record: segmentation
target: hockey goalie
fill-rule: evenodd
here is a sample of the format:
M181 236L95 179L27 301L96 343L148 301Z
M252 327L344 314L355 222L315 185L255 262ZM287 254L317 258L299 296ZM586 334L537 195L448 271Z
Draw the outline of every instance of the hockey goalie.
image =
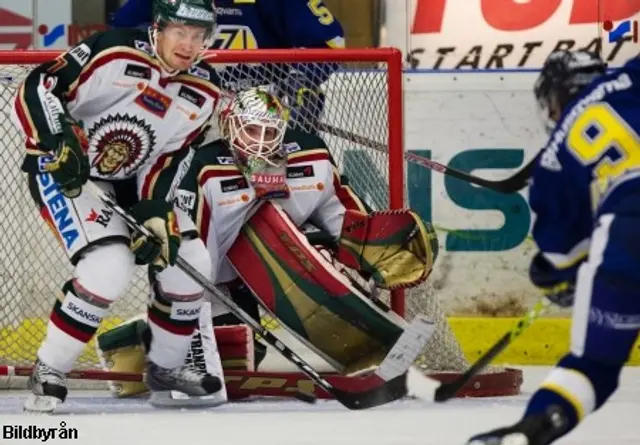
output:
M247 313L259 321L261 311L277 320L279 324L343 375L357 374L380 364L406 328L405 321L376 302L370 289L397 289L417 286L429 276L438 252L437 238L433 227L409 210L369 212L348 186L342 184L326 144L319 136L287 128L286 111L277 98L265 89L251 88L231 97L218 114L221 138L204 144L197 149L175 196L176 205L191 216L210 254L213 264L212 280ZM200 328L192 340L198 354L205 372L222 360L224 369L255 371L264 348L243 323L212 297L211 310L200 313ZM142 372L144 361L138 333L143 330L145 322L141 316L101 335L98 340L99 355L106 370L125 372ZM127 396L146 391L141 383L111 383L111 389L115 396ZM335 266L355 271L359 280L349 278ZM215 394L218 403L226 402L227 393ZM313 227L313 233L306 237L303 228ZM324 241L310 242L313 237Z

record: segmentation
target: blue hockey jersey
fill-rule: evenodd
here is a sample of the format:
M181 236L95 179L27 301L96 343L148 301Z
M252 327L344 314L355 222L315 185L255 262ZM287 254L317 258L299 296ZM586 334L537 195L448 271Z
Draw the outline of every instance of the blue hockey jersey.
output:
M566 109L550 138L534 171L529 201L536 218L533 227L533 236L540 250L557 270L567 270L575 267L588 253L591 235L598 218L605 214L614 214L638 222L628 225L631 233L636 224L638 235L630 235L629 242L640 237L640 57L636 57L617 70L598 79L581 93ZM640 241L637 250L640 258Z
M222 49L291 48L296 47L319 48L344 48L344 34L340 24L321 0L214 0L218 24L213 49ZM148 24L151 20L152 0L129 0L115 13L111 24L115 27L135 27Z

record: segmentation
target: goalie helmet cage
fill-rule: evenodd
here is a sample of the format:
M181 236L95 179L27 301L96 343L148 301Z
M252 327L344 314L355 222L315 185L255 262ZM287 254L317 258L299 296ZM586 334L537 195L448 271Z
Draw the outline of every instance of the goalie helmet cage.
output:
M291 110L290 125L319 134L327 143L340 173L347 178L351 187L374 209L401 208L406 206L405 168L403 154L403 98L402 53L392 48L372 49L310 49L211 51L205 57L221 74L224 89L231 91L251 85L270 85ZM72 269L63 251L40 217L30 197L24 175L19 168L25 150L23 136L10 120L13 97L29 71L39 64L54 60L60 51L0 51L0 161L4 193L0 231L0 366L31 366L45 333L48 316L62 285L71 275ZM382 292L382 296L394 311L410 319L419 312L428 314L437 325L436 332L420 359L419 366L426 372L444 381L454 378L467 368L468 364L443 312L432 287L428 282L407 291ZM130 288L113 306L100 331L110 328L145 311L147 295L146 272L140 267ZM470 396L518 394L522 374L512 369L493 368L473 381L460 394ZM99 363L92 340L79 359L75 368L85 370L99 369ZM388 145L386 154L367 146L367 140ZM0 388L9 384L0 382Z

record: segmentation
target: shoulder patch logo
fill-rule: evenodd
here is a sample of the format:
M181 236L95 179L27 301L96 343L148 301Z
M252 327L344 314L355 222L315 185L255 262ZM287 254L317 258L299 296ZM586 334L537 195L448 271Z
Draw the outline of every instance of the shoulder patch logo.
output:
M210 80L210 74L207 70L196 65L195 65L188 69L188 74L207 80Z
M222 165L232 165L234 164L234 160L233 157L226 157L219 156L217 159L218 163Z
M91 55L91 49L86 44L82 43L71 49L68 54L81 66L85 66L89 60Z
M287 143L283 145L284 151L288 154L295 152L302 150L301 149L300 145L296 142L290 142L292 143Z
M139 40L135 40L134 43L135 48L149 55L154 55L153 50L149 42Z
M180 189L176 191L176 196L174 200L175 205L182 210L188 213L195 208L196 198L196 193L186 190Z

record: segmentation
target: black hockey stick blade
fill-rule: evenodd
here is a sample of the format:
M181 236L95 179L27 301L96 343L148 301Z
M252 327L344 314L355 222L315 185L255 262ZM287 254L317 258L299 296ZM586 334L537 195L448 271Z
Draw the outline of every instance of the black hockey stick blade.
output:
M402 374L376 387L369 390L353 393L340 390L335 387L332 395L345 407L352 410L360 410L372 408L402 399L408 395L407 380L407 374Z
M441 384L435 391L434 398L435 402L444 402L454 398L459 391L474 377L482 371L497 356L513 342L517 338L537 319L547 310L551 303L547 298L543 298L508 332L506 333L488 350L465 372L458 378L450 382Z
M496 343L466 371L458 378L448 383L441 384L436 390L434 396L434 400L437 402L444 402L454 398L459 391L474 377L478 374L501 352L510 344L510 333L507 333Z

